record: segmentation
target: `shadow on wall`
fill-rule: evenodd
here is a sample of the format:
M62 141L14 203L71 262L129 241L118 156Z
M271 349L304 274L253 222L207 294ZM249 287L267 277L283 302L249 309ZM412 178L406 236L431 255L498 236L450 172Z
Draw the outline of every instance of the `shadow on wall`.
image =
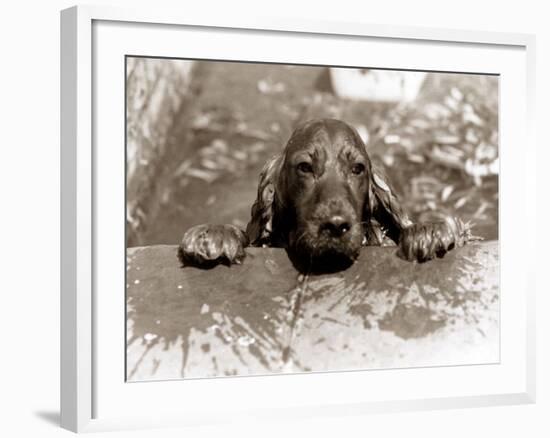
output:
M35 411L35 416L39 418L45 422L50 424L51 425L58 427L60 426L60 419L61 417L60 412L56 411Z

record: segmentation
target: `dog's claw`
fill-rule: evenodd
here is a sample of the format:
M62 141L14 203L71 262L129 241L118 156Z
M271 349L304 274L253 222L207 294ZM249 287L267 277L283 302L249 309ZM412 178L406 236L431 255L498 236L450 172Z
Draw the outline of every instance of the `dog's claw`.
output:
M412 261L424 262L436 258L440 258L456 247L461 247L472 241L477 241L482 239L471 234L471 224L465 224L458 218L450 217L445 220L437 222L416 223L403 230L401 236L399 244L399 255L403 258Z
M178 251L178 256L184 265L208 266L222 263L229 264L241 264L245 256L244 247L248 245L248 240L245 234L238 228L232 225L213 225L206 224L193 227L186 232L183 238Z

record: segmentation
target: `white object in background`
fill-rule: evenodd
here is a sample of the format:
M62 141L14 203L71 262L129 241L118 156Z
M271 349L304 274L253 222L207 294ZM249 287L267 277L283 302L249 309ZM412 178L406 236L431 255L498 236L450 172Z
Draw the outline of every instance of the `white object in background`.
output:
M336 68L331 68L330 73L332 85L335 92L339 97L355 100L360 100L394 102L401 102L414 100L418 94L426 75L426 72L399 71L383 70Z

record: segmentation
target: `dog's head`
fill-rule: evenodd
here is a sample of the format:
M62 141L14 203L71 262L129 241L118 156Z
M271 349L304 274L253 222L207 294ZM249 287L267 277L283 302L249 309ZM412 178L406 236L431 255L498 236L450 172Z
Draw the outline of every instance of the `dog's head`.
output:
M252 219L247 229L252 244L266 243L277 246L285 246L304 261L352 262L358 257L361 247L369 236L371 221L378 221L392 239L397 240L401 229L408 224L408 220L400 208L392 191L380 172L374 169L367 153L365 145L355 129L342 121L331 119L321 119L307 122L297 128L291 136L282 154L268 162L261 175L258 196L252 210Z

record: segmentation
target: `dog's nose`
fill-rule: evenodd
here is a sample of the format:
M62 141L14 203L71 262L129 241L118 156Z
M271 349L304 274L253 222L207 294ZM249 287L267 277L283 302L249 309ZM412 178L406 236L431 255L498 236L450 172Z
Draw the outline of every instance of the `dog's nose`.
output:
M328 234L332 237L340 237L349 231L350 227L350 223L344 217L339 215L335 215L330 218L320 226L320 231Z

